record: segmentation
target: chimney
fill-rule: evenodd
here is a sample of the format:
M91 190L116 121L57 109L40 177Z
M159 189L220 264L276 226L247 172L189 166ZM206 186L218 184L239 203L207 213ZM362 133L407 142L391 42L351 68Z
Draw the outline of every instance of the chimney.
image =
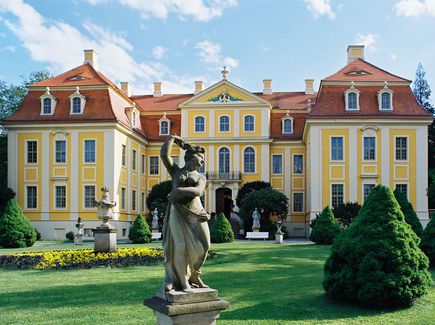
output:
M263 95L268 95L272 94L272 80L270 79L264 79L263 82Z
M96 70L98 70L98 54L92 49L87 49L89 50L84 50L84 64L90 63L89 64Z
M305 94L308 95L314 94L314 79L305 79Z
M158 97L162 96L162 83L160 82L154 82L154 88L153 97Z
M364 59L364 45L349 45L347 49L348 56L347 60L347 64L351 63L352 62L359 58L362 59Z
M120 85L121 85L121 89L124 94L129 97L131 96L130 87L128 82L121 82Z
M195 81L195 88L194 95L195 95L203 90L203 81Z

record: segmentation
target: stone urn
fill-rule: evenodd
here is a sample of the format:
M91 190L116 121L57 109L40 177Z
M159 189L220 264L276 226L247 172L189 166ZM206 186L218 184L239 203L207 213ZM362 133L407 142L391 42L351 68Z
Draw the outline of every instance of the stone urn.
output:
M109 221L114 219L113 211L113 207L116 207L116 202L109 199L109 189L106 185L101 188L102 194L101 201L94 201L94 205L98 210L98 219L102 221L102 224L95 229L94 230L95 237L94 242L94 250L97 252L112 252L116 250L116 239L117 229L113 228Z

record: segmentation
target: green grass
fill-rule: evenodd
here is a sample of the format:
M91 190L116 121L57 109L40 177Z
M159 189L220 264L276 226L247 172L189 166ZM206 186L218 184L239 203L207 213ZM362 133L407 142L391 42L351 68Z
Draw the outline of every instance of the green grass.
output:
M428 324L435 323L435 286L432 287L428 295L421 299L411 308L400 310L373 310L327 299L322 288L323 264L329 254L330 246L298 245L277 245L270 242L255 242L251 241L226 244L213 244L212 247L219 255L216 259L207 261L203 269L203 280L212 287L219 290L219 295L230 302L230 309L222 313L218 323L227 325L258 324L311 324L315 323L334 324ZM60 271L0 270L0 319L2 324L61 324L144 324L155 324L155 319L150 309L143 307L143 299L152 296L161 284L164 271L162 265L108 269L72 270ZM22 251L49 249L70 249L75 245L63 244L16 250L1 250L0 254ZM125 245L129 247L158 247L162 244L154 243L145 245ZM431 274L435 279L435 269Z

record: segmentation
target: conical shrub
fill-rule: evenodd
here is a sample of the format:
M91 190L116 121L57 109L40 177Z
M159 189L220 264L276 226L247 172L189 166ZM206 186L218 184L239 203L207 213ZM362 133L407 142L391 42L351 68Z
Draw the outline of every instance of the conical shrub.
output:
M0 218L0 246L7 248L19 248L32 246L36 240L36 231L24 214L22 209L14 199L8 201Z
M138 213L137 217L134 222L130 229L129 234L129 239L134 243L148 243L152 241L152 234L148 225L145 220L140 213L139 215Z
M394 192L394 195L396 199L400 206L401 210L404 214L405 220L411 227L418 237L421 237L423 232L423 228L413 208L412 204L408 201L407 197L403 192L396 188Z
M334 240L341 230L338 222L335 218L333 213L330 207L326 206L318 217L316 222L311 232L309 239L317 244L332 244Z
M429 222L424 230L422 235L420 247L423 251L428 257L430 261L431 266L435 267L435 213L433 213L431 218Z
M332 247L330 256L325 263L323 285L326 292L329 296L368 305L379 307L403 307L411 305L416 299L427 293L432 281L428 269L428 259L418 246L419 239L415 233L405 221L404 216L391 190L387 187L379 185L372 189L356 219L345 231L336 238Z
M234 240L234 233L233 233L231 225L225 216L223 212L221 212L218 216L212 227L210 235L211 235L211 242L214 243L219 243L230 242Z

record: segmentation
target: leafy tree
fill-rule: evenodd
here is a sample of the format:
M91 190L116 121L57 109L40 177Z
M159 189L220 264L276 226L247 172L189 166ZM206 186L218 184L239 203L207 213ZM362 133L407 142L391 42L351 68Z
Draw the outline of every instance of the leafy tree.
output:
M225 216L223 212L221 212L218 216L211 229L210 236L211 234L211 242L214 243L219 243L232 242L234 239L234 233L233 233L231 225L228 220Z
M270 215L273 214L280 216L286 217L288 213L288 198L282 193L272 188L265 188L258 190L252 191L242 200L239 215L244 221L245 231L251 231L253 222L252 217L252 213L255 209L256 206L260 213L260 231L269 231L270 236L274 236L275 228L270 219Z
M167 197L172 190L172 181L168 180L154 185L148 195L146 199L146 204L149 211L153 211L156 207L159 212L165 213L168 203Z
M413 84L413 88L412 90L416 98L423 108L424 108L430 113L434 114L434 108L430 101L431 90L428 82L425 77L426 73L421 63L419 63L417 67L416 72L415 80Z
M271 184L267 182L261 181L252 181L254 182L249 182L245 183L239 191L238 191L236 199L236 204L240 209L242 202L242 201L245 197L245 196L253 191L255 191L267 188L272 188Z
M323 285L326 292L329 296L378 307L405 307L410 305L418 298L427 293L432 281L428 268L428 259L418 247L419 239L406 222L399 205L388 187L379 185L372 189L368 197L365 201L355 221L336 238L331 249L331 254L325 264Z
M0 246L7 248L16 248L29 247L33 245L36 239L36 233L34 228L24 214L21 208L15 200L11 199L8 202L3 212L0 217Z
M341 225L345 228L349 226L354 220L358 214L359 210L361 209L361 205L357 202L346 202L348 203L338 205L338 206L333 209L333 212L334 216Z
M148 225L145 220L140 213L139 215L138 213L137 217L134 222L129 231L129 239L134 243L148 243L152 241L152 234Z
M430 264L435 267L435 213L433 213L429 222L423 232L421 239L420 247L423 251L428 257L430 261Z
M333 213L330 207L326 206L318 218L311 232L309 239L317 244L325 244L329 245L333 243L334 240L341 230L339 224L335 218Z
M403 192L396 188L394 192L394 195L396 199L400 206L402 212L403 212L405 219L406 222L411 226L412 230L416 233L418 237L421 237L423 232L423 228L414 210L412 205L408 200L406 196Z
M0 215L3 213L4 209L9 201L15 197L15 194L12 189L9 188L2 184L0 187Z

